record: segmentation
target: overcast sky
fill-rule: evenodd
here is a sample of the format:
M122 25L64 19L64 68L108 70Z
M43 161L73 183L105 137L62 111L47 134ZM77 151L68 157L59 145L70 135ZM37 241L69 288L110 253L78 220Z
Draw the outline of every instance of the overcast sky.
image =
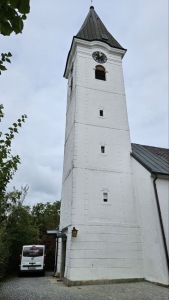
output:
M0 76L0 101L4 106L5 117L0 125L3 132L23 114L27 114L28 118L16 137L12 146L13 154L18 154L21 159L21 164L14 178L9 187L10 189L14 186L19 189L23 185L29 184L29 192L26 199L27 204L33 204L39 202L52 202L61 198L61 188L64 145L65 119L67 87L67 83L63 76L67 56L73 36L76 35L88 13L90 5L90 0L49 0L32 0L30 13L22 34L18 35L13 34L9 37L0 36L0 53L9 51L13 54L12 64L7 66L8 70ZM123 60L123 65L129 122L132 142L147 145L162 147L168 148L168 89L167 78L168 60L168 0L94 0L93 4L97 13L109 31L120 44L128 50Z

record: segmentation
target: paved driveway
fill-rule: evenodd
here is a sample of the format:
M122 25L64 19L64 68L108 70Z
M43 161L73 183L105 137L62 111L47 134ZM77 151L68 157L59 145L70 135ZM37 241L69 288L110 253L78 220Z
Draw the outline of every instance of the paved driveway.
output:
M133 283L101 285L91 286L69 287L64 286L62 282L57 282L56 279L53 279L52 274L48 273L45 277L32 276L20 277L22 278L15 277L11 277L0 284L0 300L40 300L38 299L47 300L87 300L153 300L169 300L169 290L163 287L157 286L153 284L145 282Z

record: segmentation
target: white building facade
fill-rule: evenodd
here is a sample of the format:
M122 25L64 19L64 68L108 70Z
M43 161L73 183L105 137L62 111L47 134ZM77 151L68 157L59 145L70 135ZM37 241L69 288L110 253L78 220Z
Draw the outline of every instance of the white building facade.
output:
M145 278L149 280L167 285L167 267L163 247L161 246L162 259L159 257L159 261L164 268L161 275L160 267L155 268L157 275L152 276L151 259L151 251L145 252L150 243L146 229L147 225L144 216L144 208L140 208L142 201L139 180L133 172L141 173L142 169L138 172L137 168L144 168L129 154L132 152L130 139L123 74L122 61L126 51L111 35L107 30L96 13L93 6L78 34L74 37L68 57L64 76L68 81L67 106L64 160L61 205L60 231L66 236L59 240L57 266L57 271L67 285L103 282L112 282L116 280L141 280ZM72 237L72 231L74 227L78 230L77 237ZM167 223L168 217L164 208L165 219ZM149 265L146 269L144 264ZM143 241L144 236L147 242Z

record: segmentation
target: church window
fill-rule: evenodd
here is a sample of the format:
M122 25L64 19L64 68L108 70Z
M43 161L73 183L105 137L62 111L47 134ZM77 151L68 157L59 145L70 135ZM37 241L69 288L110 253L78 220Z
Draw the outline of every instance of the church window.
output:
M71 79L71 83L70 88L72 92L73 86L73 76Z
M95 72L95 79L97 79L105 81L106 79L106 72L104 67L99 65L97 67L96 65Z
M103 110L100 110L100 116L103 117Z
M101 153L105 153L105 146L101 146Z
M103 202L108 202L108 193L105 193L104 191L103 196Z
M71 75L73 73L74 63L73 61L71 68Z

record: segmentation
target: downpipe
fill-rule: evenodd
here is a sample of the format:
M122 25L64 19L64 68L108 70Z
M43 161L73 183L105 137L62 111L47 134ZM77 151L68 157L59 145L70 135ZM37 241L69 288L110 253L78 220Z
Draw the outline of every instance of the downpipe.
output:
M157 176L155 173L155 180L154 178L153 183L155 195L157 206L158 213L159 217L160 224L162 235L164 246L166 259L167 263L168 271L169 273L169 260L167 246L165 234L164 229L163 222L162 218L160 205L159 200L157 189L156 181L158 177Z

